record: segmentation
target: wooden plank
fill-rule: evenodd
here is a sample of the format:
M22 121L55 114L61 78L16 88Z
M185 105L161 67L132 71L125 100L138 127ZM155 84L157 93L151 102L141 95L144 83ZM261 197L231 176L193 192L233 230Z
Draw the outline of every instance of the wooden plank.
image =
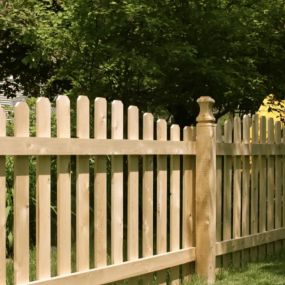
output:
M29 285L79 285L77 284L94 285L105 284L141 275L162 270L182 264L188 263L195 260L196 256L195 252L195 248L186 249L180 250L176 252L170 252L149 257L143 258L133 261L124 262L124 263L86 271L85 272L75 273L60 277L56 277L48 280L42 281L37 281L29 283Z
M57 273L60 275L67 274L71 272L71 189L70 156L58 156L57 159ZM70 138L70 102L67 96L58 96L56 103L56 113L57 133L57 137L62 138Z
M241 162L241 158L240 156L236 156L235 158L234 156L233 167L233 176L234 174L233 180L234 178L233 185L233 238L237 238L241 236L241 218L240 220L241 214ZM234 122L234 142L239 143L241 143L241 122L240 117L236 116L235 115ZM241 253L236 251L233 255L233 266L239 268L241 264Z
M24 156L20 157L15 157L14 166L14 238L14 283L17 284L25 283L29 281L29 162L28 157ZM27 103L21 102L16 104L15 108L14 127L14 135L20 137L29 137L29 109Z
M123 262L123 156L112 156L112 167L111 190L111 256L112 264L117 264ZM111 133L112 139L123 139L123 105L121 101L115 100L112 102L111 127Z
M285 151L285 146L281 144L275 145L262 144L258 144L250 143L252 144L237 143L233 143L229 144L225 143L217 143L217 155L224 155L245 156L249 156L256 155L254 156L263 155L284 155Z
M255 235L258 231L258 187L259 157L257 156L253 156L252 158L251 189L250 213L251 218L250 233ZM252 118L252 142L255 143L259 143L259 116L255 114ZM251 261L256 261L258 255L257 248L253 248L251 249L250 250L250 255Z
M224 182L223 189L223 206L224 204L223 211L223 240L228 240L232 238L232 182L232 173L233 159L229 156L224 157L224 173L223 184ZM233 129L231 120L227 120L224 125L224 140L227 144L232 142L232 133ZM232 255L225 255L223 258L223 266L228 267L232 262Z
M266 157L264 156L260 156L259 161L259 165L258 167L260 172L259 179L259 201L258 205L259 209L259 221L258 219L259 227L259 232L265 232L266 230ZM260 119L260 143L266 144L266 119L263 115ZM266 256L266 247L267 246L263 245L259 247L258 252L259 256L259 260L264 260Z
M142 200L143 204L143 235L142 240L143 242L142 247L142 251L143 257L153 256L153 156L143 156L143 196ZM153 140L154 128L153 115L149 113L145 113L143 116L143 140ZM143 284L147 284L152 282L152 274L148 274L143 280Z
M163 142L153 141L134 140L92 139L66 138L18 138L8 137L6 138L0 138L0 143L1 155L79 155L114 155L112 156L129 155L195 155L196 151L196 142L185 142L161 141Z
M76 270L81 271L89 269L89 201L89 156L77 156L76 159ZM77 100L77 104L76 121L77 126L76 130L78 138L89 138L90 134L89 126L90 124L90 109L89 111L90 105L88 97L84 96L79 96Z
M183 174L182 207L182 248L186 248L191 247L195 245L195 165L196 163L195 156L189 156L183 155ZM193 127L185 127L183 130L183 141L196 141L196 128L192 126ZM194 273L194 268L193 264L186 264L182 266L182 272L183 282L189 282L191 278L191 274Z
M175 251L179 250L180 246L180 160L179 156L171 156L170 161L170 251ZM179 268L180 267L176 267L171 269L170 276L170 283L175 285L180 283ZM177 125L172 125L170 129L170 139L173 141L180 141L180 127Z
M157 253L160 254L167 252L167 156L158 156L157 159L157 219ZM157 121L157 141L167 141L167 122L161 119ZM161 271L157 273L157 283L162 285L162 283L166 285L167 271Z
M139 178L138 173L138 156L129 156L128 159L128 260L133 260L138 259L138 251L139 247L138 242L138 219L139 215L138 202L139 202L138 195ZM138 108L134 106L130 106L128 109L128 139L133 140L139 140L139 112Z
M274 228L274 190L275 186L274 179L274 157L272 156L268 156L267 161L267 230L273 230ZM272 118L268 118L268 143L269 145L274 143L274 122ZM268 244L267 247L267 253L270 257L272 255L274 251L273 244Z
M36 182L36 279L42 279L50 277L51 273L51 258L50 254L51 250L51 215L50 211L51 201L50 158L49 156L39 156L37 159ZM37 137L51 137L51 108L49 100L46 98L42 97L37 99L36 106L36 133Z
M196 142L185 142L181 141L177 142L169 141L164 141L160 142L156 141L130 140L117 140L107 139L109 140L99 139L57 138L36 138L32 137L28 138L6 137L2 137L0 140L1 155L73 155L196 155ZM216 147L218 156L229 156L276 155L285 155L285 145L281 144L277 145L259 144L217 143Z
M270 243L277 241L283 240L285 237L285 228L281 228L265 232L242 237L230 240L219 242L216 243L216 254L218 255L222 255L231 252L233 252L248 248L251 248Z
M4 156L0 156L0 284L5 284L6 282L6 176L5 171L6 173L5 162L5 158ZM0 137L2 137L6 136L6 114L4 110L3 110L0 105Z
M275 208L275 229L281 228L282 220L282 168L282 156L275 156ZM274 129L275 137L275 144L281 144L281 123L282 122L279 121L275 122L275 131ZM281 241L277 241L276 243L275 241L275 251L278 255L279 254L282 247L282 243Z
M250 203L250 158L247 156L243 156L242 159L243 168L242 175L242 214L241 218L242 222L241 233L242 236L246 236L249 235L250 231L250 207L249 209ZM250 141L250 118L248 115L244 115L243 120L243 143L248 144ZM249 261L249 250L244 250L242 253L242 263L243 265Z
M127 241L128 261L139 259L139 165L138 156L128 156L128 213L128 236ZM128 109L128 140L139 140L139 109L135 106L130 106ZM138 284L138 279L134 278L129 280L128 284Z
M95 267L102 267L107 265L107 165L107 161L105 156L95 156L94 175L94 257L94 261ZM107 102L105 98L96 98L94 104L94 139L107 139Z
M223 171L222 166L223 162L221 156L217 156L216 161L216 241L221 241L222 239L222 208L223 202L222 204L223 196L222 190L223 186ZM216 139L217 143L221 143L223 141L222 134L222 126L220 121L217 122L216 131ZM216 267L218 268L222 267L222 258L217 256L216 261Z

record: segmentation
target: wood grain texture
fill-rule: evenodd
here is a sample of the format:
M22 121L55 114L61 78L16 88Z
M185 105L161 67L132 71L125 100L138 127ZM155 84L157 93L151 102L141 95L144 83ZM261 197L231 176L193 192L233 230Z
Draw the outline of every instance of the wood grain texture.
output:
M60 275L71 273L71 181L70 160L70 156L58 156L57 159L57 273ZM67 96L58 96L56 103L56 113L57 133L57 137L62 138L70 138L70 102Z
M106 284L133 277L137 276L141 276L145 274L154 272L173 267L182 264L188 263L195 260L195 248L190 248L188 249L180 250L176 252L171 252L145 258L137 259L139 260L125 262L121 264L113 265L106 267L91 270L80 273L75 273L65 276L57 277L43 281L39 281L28 283L31 285L75 285L80 284L93 285Z
M153 156L143 156L143 184L142 188L143 194L142 193L143 199L142 197L143 209L143 224L142 231L143 229L142 238L142 251L143 257L153 256ZM153 115L149 113L145 113L143 116L143 140L153 140L154 132L154 124ZM151 283L153 278L151 273L143 278L143 283L146 284Z
M241 199L241 190L242 192L241 185L241 158L240 156L236 156L235 158L234 156L233 167L233 222L233 238L237 238L241 236L241 206L242 208ZM241 122L240 117L236 116L235 116L234 121L234 142L239 143L241 143ZM236 251L233 255L233 266L239 268L241 264L241 253Z
M157 211L156 215L157 219L157 239L156 241L157 245L157 253L160 254L167 252L167 156L158 156L157 159ZM157 129L157 141L167 141L167 124L165 120L158 120L156 125ZM165 271L161 271L157 273L157 280L158 284L166 284L167 272Z
M51 189L50 166L50 156L37 156L36 183L36 275L37 279L42 279L50 277L51 273L51 258L50 254L51 250L51 215L50 211L51 201ZM37 98L36 107L36 133L37 137L51 137L51 107L48 98Z
M29 281L29 159L25 156L20 157L15 157L14 166L14 284L21 284ZM27 103L21 102L16 104L15 108L14 127L14 135L20 137L29 137L29 109Z
M247 156L243 156L242 159L243 168L242 175L242 218L241 236L245 236L249 235L250 231L250 158ZM243 120L243 143L247 144L250 143L250 126L251 120L249 116L248 115L244 115ZM242 264L246 264L249 260L249 250L245 249L247 250L243 250L242 255Z
M76 270L81 271L89 269L89 200L89 156L77 156L76 159ZM90 138L90 132L89 128L90 124L90 105L88 97L84 96L79 96L77 100L76 125L77 125L76 132L78 138Z
M95 267L102 267L107 265L107 161L106 156L95 156L94 175L94 257L94 261ZM105 98L96 98L94 104L94 139L107 139L107 102Z
M196 160L195 156L190 156L186 155L188 156L183 156L183 166L182 205L182 248L186 248L190 247L195 246L195 235L196 237L195 228L195 174L195 169ZM193 125L192 127L185 127L183 130L183 141L187 142L196 140L196 129ZM193 264L186 264L182 266L182 277L184 282L190 281L191 277L195 269Z
M111 256L112 264L117 264L123 262L123 156L112 156L112 167L111 190ZM112 102L111 125L111 133L112 139L116 139L118 140L123 139L123 105L121 101L116 100Z
M274 177L274 156L268 156L267 159L267 230L273 230L274 228L274 191L275 186ZM274 122L272 118L268 118L268 139L267 143L273 145L274 143ZM274 252L274 248L272 243L267 245L267 253L270 257Z
M233 184L232 178L232 174L233 160L231 156L226 156L224 159L224 171L223 184L224 182L223 189L223 206L224 204L223 211L223 240L228 240L232 238L232 182ZM224 142L228 143L232 143L232 136L233 128L231 120L227 120L224 125ZM223 266L228 267L232 262L232 255L225 255L223 258Z
M255 235L258 231L258 194L259 190L258 185L259 161L259 157L255 155L255 156L252 157L252 163L251 184L251 200L250 205L251 226L250 224L251 229L250 233ZM257 143L259 143L259 116L255 114L252 118L252 142L256 144ZM251 248L250 251L250 255L251 261L256 261L258 256L258 253L257 248Z
M171 156L170 161L170 251L175 251L179 250L180 246L180 160L179 156ZM170 275L170 283L175 285L180 283L180 278L179 267L171 268ZM180 127L177 125L172 125L170 129L170 139L173 141L180 141Z
M259 167L258 167L260 172L259 177L259 200L258 205L259 209L259 232L265 232L266 230L266 198L267 200L266 193L266 157L264 156L260 156L259 159ZM263 115L260 119L260 143L266 143L266 119ZM258 252L259 257L258 255L259 260L264 260L266 256L266 247L267 246L263 245L259 247Z

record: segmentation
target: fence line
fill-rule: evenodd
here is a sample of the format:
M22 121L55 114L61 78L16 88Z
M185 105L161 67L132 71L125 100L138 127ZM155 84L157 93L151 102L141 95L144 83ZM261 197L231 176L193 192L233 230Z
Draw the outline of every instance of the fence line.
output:
M122 101L114 100L110 106L104 98L96 98L94 102L94 115L90 116L90 101L85 95L78 97L76 111L75 135L73 131L70 103L66 96L59 96L56 101L55 115L51 111L51 104L47 98L38 98L36 105L36 135L29 133L31 111L26 103L20 102L15 106L14 136L6 136L6 114L0 106L0 284L5 284L7 279L6 266L10 266L6 259L6 191L13 191L14 246L13 269L14 284L102 284L128 279L129 284L137 284L140 280L147 285L155 280L159 284L179 284L180 280L189 281L196 267L196 272L210 284L215 281L215 267L232 266L239 267L244 262L258 260L277 252L284 247L285 233L285 133L282 124L258 115L230 118L224 124L216 123L212 113L214 101L208 97L201 97L198 101L200 108L197 127L186 127L182 130L178 125L167 126L166 121L161 119L155 122L152 114L146 113L142 116L137 107L131 105L125 113ZM35 247L35 276L29 276L32 247ZM6 162L13 158L13 178L5 175L11 170ZM56 136L51 132L53 115L56 116ZM56 210L56 221L52 221L51 207ZM31 170L31 159L35 164L34 180ZM6 187L11 179L14 185L12 190ZM35 201L35 218L33 212L33 201ZM56 246L56 257L52 252Z

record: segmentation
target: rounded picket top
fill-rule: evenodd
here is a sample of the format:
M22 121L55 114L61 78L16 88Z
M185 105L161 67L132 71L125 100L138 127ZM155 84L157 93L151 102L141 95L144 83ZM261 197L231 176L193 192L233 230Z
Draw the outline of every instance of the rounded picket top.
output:
M105 98L101 97L97 97L94 101L94 138L97 139L106 139L107 135L107 101Z
M232 121L233 120L229 119L225 121L224 128L224 142L229 143L231 143L233 138L232 139L233 132L233 128Z
M241 142L241 120L239 116L237 114L234 118L234 142Z
M144 113L143 118L143 138L146 140L153 140L154 132L154 119L153 114L149 113Z
M222 127L221 122L222 121L218 120L216 128L216 137L217 143L221 143L223 141L222 132Z
M124 124L123 107L124 109L123 103L119 100L113 100L111 104L111 126L112 124L111 131L111 135L113 139L123 139L123 128Z
M281 123L280 121L276 121L275 124L275 142L276 144L280 144L281 142Z
M173 124L172 126L171 124L170 131L170 139L173 141L180 141L180 129L179 125L175 124Z
M266 143L266 118L265 116L261 116L260 119L260 143Z
M183 129L183 140L186 141L195 141L196 139L196 127L194 126L185 126Z
M139 139L139 110L137 106L134 106L132 105L128 107L128 139L132 139L135 140Z
M56 100L56 112L57 132L57 136L62 138L66 138L70 137L70 101L68 97L64 95L59 95Z
M29 108L26 102L17 102L14 108L14 130L15 136L24 137L28 137L29 135Z
M158 119L157 122L157 140L167 140L167 124L166 120L162 119Z
M243 135L243 142L245 143L249 143L250 141L250 127L251 119L249 115L244 115L243 118L243 129L242 127Z
M44 137L50 137L51 135L51 105L49 99L45 97L39 97L36 101L36 130L37 136Z
M79 138L89 138L90 126L90 102L88 97L86 96L80 95L77 99L77 104L76 119L77 125L76 132L76 136Z

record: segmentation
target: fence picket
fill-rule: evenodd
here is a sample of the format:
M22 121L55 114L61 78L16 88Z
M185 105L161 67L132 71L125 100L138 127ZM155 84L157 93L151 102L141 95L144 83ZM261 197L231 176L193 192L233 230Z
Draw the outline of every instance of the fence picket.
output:
M233 160L231 156L226 156L224 159L224 171L223 200L223 240L228 240L232 238L232 201L232 172ZM231 120L230 119L225 122L224 127L224 143L232 143L232 133L233 129ZM226 254L223 258L223 265L227 267L231 264L232 260L232 254Z
M281 228L282 206L282 177L281 178L282 172L282 160L281 162L282 157L280 156L275 156L275 208L275 229ZM282 122L279 121L275 122L275 127L274 131L275 135L275 144L281 144L281 123ZM277 241L276 243L275 241L275 253L279 253L281 249L282 243L281 241Z
M174 251L179 250L180 246L180 156L171 156L170 167L170 251ZM180 127L177 125L172 125L170 129L170 139L173 141L180 141ZM170 276L171 284L179 284L180 282L179 277L180 279L179 272L179 267L175 267L171 269Z
M275 186L274 179L274 156L269 155L267 159L267 190L267 221L267 230L273 230L274 228L274 190ZM267 142L269 145L274 143L274 122L272 118L268 118L268 140ZM269 256L273 254L274 250L273 243L271 243L267 245L267 253Z
M195 246L195 167L196 161L194 156L183 156L183 174L182 207L182 247L186 248ZM196 140L196 128L192 126L193 127L185 127L183 130L183 140L186 141L192 141L192 142ZM182 276L185 283L190 281L191 274L194 270L194 265L186 264L182 266Z
M223 186L222 183L222 176L223 174L222 169L222 165L223 161L221 156L217 156L216 161L216 241L221 241L222 239L222 196L223 198L222 191ZM222 143L223 140L222 135L222 126L220 121L217 122L216 131L216 137L217 143ZM222 261L221 257L217 257L216 260L216 265L219 269L222 265Z
M143 205L143 246L142 244L143 257L153 256L153 156L143 156L143 197L142 201ZM145 113L143 116L143 140L153 140L154 126L153 115L149 113ZM148 274L150 275L145 276L143 280L144 285L152 282L152 274Z
M51 259L50 255L51 247L51 232L50 221L51 217L50 208L51 199L50 162L50 156L37 156L37 168L36 179L37 183L36 188L36 260L36 275L37 279L43 279L49 277L51 273ZM42 97L37 100L36 105L36 133L37 137L51 137L51 107L48 99Z
M77 271L81 271L89 269L89 156L77 156L76 159L76 267ZM76 128L78 138L89 138L90 133L89 128L90 123L89 112L89 101L88 97L84 96L79 96L77 100L77 130Z
M260 156L259 161L259 167L258 167L260 171L259 180L259 199L258 203L259 207L259 232L265 232L266 230L266 159L264 156ZM260 143L265 145L266 141L266 119L263 115L260 119ZM267 246L263 245L259 247L258 252L259 256L259 260L263 260L266 256L266 247Z
M107 265L107 165L107 161L105 156L95 156L94 175L94 261L95 267L102 267ZM105 98L96 98L94 102L94 139L107 139L107 102Z
M112 263L114 264L123 263L123 156L112 156L112 165L111 198L111 255ZM116 100L112 102L112 123L111 131L112 139L123 139L123 105L121 101Z
M29 160L27 156L16 156L14 164L14 284L21 284L29 281ZM14 127L14 133L16 137L29 137L29 109L27 103L21 102L16 104L15 108Z
M241 213L241 158L240 156L236 156L234 157L233 166L233 176L234 174L233 180L234 178L233 187L233 238L237 238L241 236L241 219L240 221ZM234 122L234 142L237 143L241 143L241 122L240 117L236 116L235 115ZM236 251L233 255L233 264L236 268L240 266L241 258L241 253Z
M157 216L157 254L165 253L167 250L167 156L161 155L157 157ZM157 141L167 141L167 122L161 119L157 121ZM157 273L157 283L161 285L166 283L166 277L167 271L162 271Z
M253 156L252 159L252 169L251 190L251 223L251 234L256 234L258 231L258 187L259 157L257 156ZM252 118L252 142L255 144L259 143L259 116L255 114ZM256 261L258 256L257 249L258 248L254 247L250 249L250 253L251 261Z
M128 260L134 260L138 259L139 255L139 217L139 165L138 156L128 156L128 213L128 228L127 226L128 234L127 242L128 252ZM128 140L139 140L139 109L135 106L130 106L128 109ZM138 284L138 279L132 278L128 284Z
M250 176L250 158L247 156L243 156L242 161L243 166L242 179L242 226L241 230L242 236L246 236L249 235L250 231ZM248 115L244 115L243 120L243 143L245 144L249 144L250 142L250 118ZM242 264L244 264L249 261L249 251L250 250L246 249L242 251Z
M6 189L5 158L4 156L0 156L0 284L6 284ZM5 137L6 135L6 114L4 110L3 110L0 105L0 137Z
M71 272L71 184L70 161L70 156L58 156L57 159L57 273L60 275L67 274ZM67 96L58 96L56 103L57 134L57 138L70 138L70 102Z

